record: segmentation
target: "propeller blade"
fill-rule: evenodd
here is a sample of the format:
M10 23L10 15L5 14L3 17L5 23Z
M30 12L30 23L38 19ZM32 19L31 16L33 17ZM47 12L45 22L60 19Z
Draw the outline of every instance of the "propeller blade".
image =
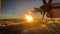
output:
M42 14L45 12L40 8L34 8L35 12L40 12Z
M53 0L49 0L47 4L48 7L52 7L51 6Z
M43 20L46 13L47 12L44 12L42 17L42 21Z
M46 7L47 3L46 0L43 0L43 5L45 5Z
M52 5L51 4L53 0L49 0L48 3L48 5Z

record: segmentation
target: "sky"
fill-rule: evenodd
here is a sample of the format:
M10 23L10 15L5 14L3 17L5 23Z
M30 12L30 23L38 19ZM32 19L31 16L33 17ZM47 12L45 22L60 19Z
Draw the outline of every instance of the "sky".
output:
M34 7L38 7L39 8L42 4L43 6L42 0L2 0L2 6L1 17L0 18L20 18L24 17L24 14L31 10L33 10ZM35 14L34 15L34 16L41 17L41 14L37 13ZM54 2L60 2L60 0L54 0ZM32 13L32 15L33 15L33 14Z

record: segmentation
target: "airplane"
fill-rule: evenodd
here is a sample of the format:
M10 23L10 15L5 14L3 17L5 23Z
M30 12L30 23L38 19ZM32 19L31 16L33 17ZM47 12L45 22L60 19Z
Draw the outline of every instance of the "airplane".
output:
M55 15L53 15L52 11L53 9L60 9L60 3L52 3L53 2L53 0L48 0L48 2L46 0L42 0L43 1L43 5L40 7L39 8L34 7L34 11L31 12L40 12L41 14L43 14L42 19L42 21L45 15L45 13L47 17L51 18L51 20L54 20L52 18L56 18ZM59 12L60 12L60 11ZM46 13L47 13L47 14Z

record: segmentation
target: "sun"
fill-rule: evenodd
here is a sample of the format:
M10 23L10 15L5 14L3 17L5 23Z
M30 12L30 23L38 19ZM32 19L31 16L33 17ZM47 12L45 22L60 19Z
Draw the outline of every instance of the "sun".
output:
M25 16L28 22L29 21L30 23L30 21L34 21L33 20L32 16L26 14Z

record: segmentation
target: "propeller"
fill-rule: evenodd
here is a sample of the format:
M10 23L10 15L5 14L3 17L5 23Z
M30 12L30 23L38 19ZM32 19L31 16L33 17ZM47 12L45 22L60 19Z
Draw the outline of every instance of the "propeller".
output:
M52 18L56 18L60 16L56 12L55 13L53 13L54 11L53 12L51 11L52 9L60 9L60 3L52 3L53 0L48 0L47 2L46 0L42 0L43 4L42 6L40 6L39 8L34 7L34 11L32 11L36 13L36 12L40 12L40 14L43 14L43 16L42 16L42 21L45 15L45 13L47 17L51 18L52 21ZM57 11L60 12L60 11ZM46 14L47 13L47 14ZM57 15L56 14L57 14ZM58 16L57 15L58 15Z
M34 6L34 10L36 11L33 12L41 12L39 13L43 14L42 19L42 21L44 17L46 13L47 13L51 14L50 10L51 12L51 4L53 0L48 0L48 2L45 0L41 0L43 1L43 5L39 8L35 8ZM52 16L51 15L51 17L52 17Z

